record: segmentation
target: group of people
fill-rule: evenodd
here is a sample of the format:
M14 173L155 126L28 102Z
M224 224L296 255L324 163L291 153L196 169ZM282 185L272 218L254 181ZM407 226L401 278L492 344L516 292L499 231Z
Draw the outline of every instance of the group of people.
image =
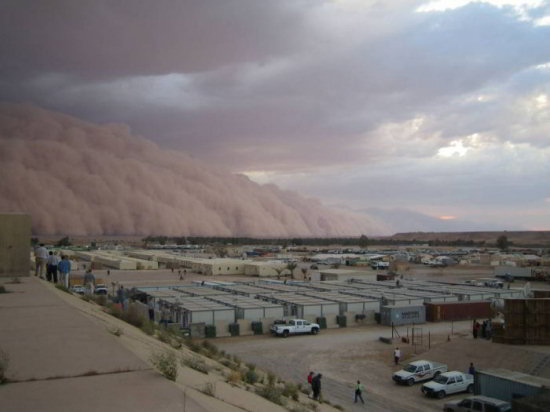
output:
M308 376L307 380L311 387L313 395L313 399L318 400L320 399L321 386L321 382L322 374L320 374L320 373L316 375L311 371Z
M320 400L321 388L321 382L322 374L315 374L312 370L307 377L308 384L311 386L312 392L312 396L314 400ZM364 386L358 379L355 386L354 399L355 404L359 399L363 404L365 403L362 394L364 391Z
M43 279L46 278L48 281L61 284L68 288L69 286L69 280L71 269L71 263L67 256L64 255L60 257L52 251L48 251L44 244L42 242L35 250L35 276L39 277Z
M486 320L481 323L481 324L476 320L474 320L472 326L472 334L474 339L477 339L479 335L482 338L487 339L491 339L492 335L492 327L491 322L490 320Z

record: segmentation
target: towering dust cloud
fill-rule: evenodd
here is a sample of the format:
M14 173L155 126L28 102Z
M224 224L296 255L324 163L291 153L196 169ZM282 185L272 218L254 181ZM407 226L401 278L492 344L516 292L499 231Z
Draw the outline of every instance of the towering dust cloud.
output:
M32 214L34 233L85 235L118 234L211 235L226 236L327 236L354 235L384 231L366 217L324 207L319 202L279 188L273 185L258 185L242 175L231 174L206 165L182 152L166 150L147 140L131 135L124 125L96 125L65 115L25 105L0 104L0 211L23 211Z

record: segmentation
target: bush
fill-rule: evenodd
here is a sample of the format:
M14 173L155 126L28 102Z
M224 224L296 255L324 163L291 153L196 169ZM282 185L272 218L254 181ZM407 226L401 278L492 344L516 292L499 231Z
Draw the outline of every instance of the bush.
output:
M157 339L164 343L170 343L172 339L169 333L164 329L161 328L156 331L156 335Z
M254 371L256 369L256 365L253 363L246 363L246 367L250 370Z
M235 385L239 383L242 379L241 373L238 371L231 371L228 376L227 378L227 382Z
M283 396L291 398L296 401L298 401L299 397L298 390L297 386L292 383L285 383L284 386L282 394Z
M223 359L219 362L223 365L229 368L229 369L236 370L238 369L237 365L230 360L228 359Z
M215 397L215 383L209 382L207 382L203 387L201 390L201 392L209 396Z
M130 304L127 311L123 312L123 317L122 319L128 323L139 328L143 327L144 319L142 315L141 315L135 306L131 305Z
M0 384L4 383L7 381L6 374L9 364L9 355L4 351L0 348Z
M204 340L202 343L203 348L212 355L210 356L212 357L216 357L219 353L218 348L208 340Z
M268 382L268 383L271 387L272 386L275 384L276 379L276 375L274 373L270 372L269 371L267 376Z
M201 350L201 346L190 338L186 338L184 341L184 343L191 351L199 353Z
M182 358L181 360L181 364L205 374L208 374L209 370L209 368L204 361L197 357L194 356L190 358Z
M258 381L258 377L257 373L253 370L249 369L246 373L244 377L245 382L249 383L250 384L254 384Z
M270 385L259 388L256 389L256 394L263 397L268 400L279 405L284 406L285 402L284 398L282 396L282 390L271 385Z
M8 293L8 292L4 286L0 286L0 294L7 293Z
M65 287L65 286L60 284L56 284L55 287L60 290L70 294L72 294L72 293L69 288Z
M151 357L151 361L156 368L168 379L172 381L175 381L177 377L177 363L175 354L171 351L167 351L163 353L154 353Z
M241 361L240 358L235 355L233 355L233 361L238 365L236 366L240 366L241 365Z
M140 329L145 333L150 336L152 336L155 332L155 326L153 322L146 320L145 319Z

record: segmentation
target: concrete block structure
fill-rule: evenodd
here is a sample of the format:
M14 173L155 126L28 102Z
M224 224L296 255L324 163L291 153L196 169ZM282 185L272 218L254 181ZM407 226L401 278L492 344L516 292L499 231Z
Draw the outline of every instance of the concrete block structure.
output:
M31 267L30 257L31 221L30 215L24 214L8 213L0 214L0 277L12 277L29 276Z
M271 277L284 276L289 274L291 272L286 268L286 264L280 261L268 261L266 262L252 262L244 264L244 274L248 276L265 277Z

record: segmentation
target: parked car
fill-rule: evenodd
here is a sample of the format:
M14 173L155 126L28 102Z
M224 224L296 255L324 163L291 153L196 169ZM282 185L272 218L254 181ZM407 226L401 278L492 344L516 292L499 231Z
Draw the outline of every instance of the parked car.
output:
M474 385L474 379L473 375L455 371L442 373L431 381L424 384L421 389L425 396L432 397L442 398L450 394L462 392L466 392L473 393Z
M95 288L94 293L100 295L107 295L108 293L108 289L106 284L97 284Z
M396 383L405 384L412 386L414 383L431 379L438 376L440 374L448 371L447 365L441 363L424 360L419 360L410 363L403 369L393 373L392 378Z
M85 289L83 285L75 285L70 288L70 290L73 292L79 294L83 294L85 293Z
M315 335L319 332L320 328L319 324L314 323L301 319L294 319L287 322L283 323L274 322L270 330L272 334L279 336L287 337L292 334L299 334L310 333Z
M446 412L471 412L475 411L486 412L509 412L512 410L511 403L497 399L484 396L471 396L460 400L456 400L445 403L443 410Z

